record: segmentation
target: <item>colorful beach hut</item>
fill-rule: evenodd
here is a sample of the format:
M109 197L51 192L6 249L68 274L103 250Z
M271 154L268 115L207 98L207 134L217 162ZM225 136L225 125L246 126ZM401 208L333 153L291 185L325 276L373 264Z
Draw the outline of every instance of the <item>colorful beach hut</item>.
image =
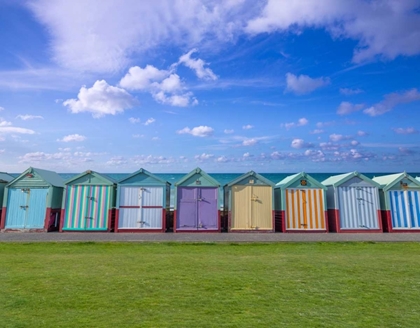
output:
M305 172L301 172L287 177L275 185L275 193L276 226L281 228L281 232L328 232L328 226L326 204L326 187Z
M114 227L115 213L116 187L116 182L109 177L90 170L89 170L70 179L65 182L65 188L63 200L63 208L61 214L60 232L65 231L76 231L80 232L85 231L112 231Z
M254 171L250 171L233 180L224 186L224 205L227 212L228 232L274 232L274 206L273 191L274 183Z
M64 185L63 180L58 174L54 172L30 167L20 175L8 183L4 189L3 205L1 225L1 229L8 230L52 231L58 229L58 220L60 212Z
M220 232L221 228L220 220L219 199L219 190L220 184L213 178L199 168L196 168L178 181L175 185L174 231L175 232Z
M3 204L4 190L5 186L11 181L15 178L4 172L0 172L0 204ZM1 219L2 206L0 209L0 221Z
M119 181L117 187L117 202L115 232L165 232L166 226L166 215L169 211L170 201L170 183L161 179L144 169L140 169L129 176Z
M349 173L332 176L322 182L327 188L328 225L330 232L366 232L370 233L377 232L383 232L382 225L379 201L379 191L380 185L359 172L351 172Z
M383 229L387 232L420 232L420 182L405 172L401 173L388 175L373 178L373 180L381 186L380 193L380 201Z
M273 191L274 183L254 171L250 171L242 175L228 183L223 187L224 195L224 205L227 212L227 223L229 232L274 232L274 206Z

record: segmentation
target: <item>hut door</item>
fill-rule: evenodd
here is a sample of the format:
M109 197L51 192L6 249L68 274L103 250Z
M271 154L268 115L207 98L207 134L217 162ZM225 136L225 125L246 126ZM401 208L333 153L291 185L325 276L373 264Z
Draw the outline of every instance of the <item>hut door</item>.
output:
M163 188L159 187L141 187L140 190L139 200L140 212L138 226L141 229L161 229L162 227L163 198Z
M198 204L198 220L197 229L200 230L214 229L218 229L218 213L217 204L218 192L217 188L199 188L196 193L200 195L197 200Z
M176 228L182 230L182 229L186 230L197 229L197 212L198 208L197 203L199 189L197 188L179 187L177 191L178 193L177 215L176 220Z
M391 214L392 220L392 225L394 229L420 229L420 224L419 220L420 214L419 203L420 205L419 192L417 191L400 190L398 191L390 191Z
M269 186L251 186L251 229L273 229L272 212L272 188Z
M321 230L325 229L325 224L324 207L322 189L286 189L286 205L287 229L312 230Z
M251 219L252 204L251 197L251 186L235 185L232 188L232 203L231 226L231 230L238 229L250 229L252 224Z
M31 189L27 188L17 189L11 188L13 189L9 189L7 207L5 227L7 229L40 229L44 228L46 208L46 200L48 189Z

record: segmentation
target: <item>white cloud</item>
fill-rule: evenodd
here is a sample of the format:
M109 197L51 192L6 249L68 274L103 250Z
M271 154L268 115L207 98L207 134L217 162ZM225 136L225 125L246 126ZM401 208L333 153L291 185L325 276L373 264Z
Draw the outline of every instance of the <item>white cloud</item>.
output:
M353 104L349 102L341 102L337 110L337 114L340 115L347 115L354 112L359 111L365 107L364 104Z
M210 160L210 159L214 158L214 155L212 154L208 154L204 153L200 155L197 155L194 157L197 161L201 162Z
M0 127L11 126L12 124L11 122L7 121L3 120L5 119L0 118Z
M412 127L407 127L409 128L395 128L391 129L396 133L399 134L416 134L420 132L416 129Z
M156 164L171 164L175 162L175 160L171 157L168 158L164 156L142 155L137 155L132 158L132 162L136 165Z
M310 121L305 118L300 118L297 123L293 122L282 124L281 123L282 128L283 126L287 129L293 128L296 127L304 126L308 124L309 122Z
M230 134L234 133L234 130L232 129L225 129L224 132L226 134Z
M146 124L146 126L151 124L155 122L156 120L153 118L149 118L144 124L145 126Z
M139 123L141 122L140 118L138 118L130 117L129 120L130 123L134 124Z
M338 142L340 141L347 140L351 139L351 136L347 136L339 134L331 134L329 137L330 140L334 142Z
M306 27L325 28L335 38L347 38L359 41L353 55L353 62L358 63L372 59L379 56L387 61L401 55L415 55L420 53L420 44L417 40L420 29L420 21L418 11L418 1L414 0L398 1L330 0L308 1L285 1L269 0L259 16L249 21L246 28L247 32L253 34L280 31L290 31L298 34Z
M207 137L212 135L214 131L214 129L210 127L206 126L199 126L192 129L191 129L188 127L183 128L182 130L178 130L177 133L180 134L190 134L197 137Z
M308 148L312 148L314 144L306 142L302 139L298 138L295 139L293 139L291 143L291 147L297 149Z
M152 137L151 141L152 140L153 141L157 141L161 139L158 137Z
M367 132L359 130L357 133L358 136L366 136L369 134Z
M288 72L286 75L286 92L292 92L298 95L308 94L315 90L324 86L328 85L330 82L329 78L319 77L321 78L312 78L306 75L301 75L297 76Z
M45 119L41 116L35 115L17 115L16 118L19 119L26 120L41 119Z
M242 129L247 130L252 129L254 126L247 124L249 125L246 125L242 126Z
M310 132L312 134L321 134L325 132L324 130L320 129L316 129Z
M258 139L254 138L249 138L251 139L247 139L243 140L242 145L245 146L252 146L258 143Z
M122 87L129 90L148 90L154 83L159 82L163 80L169 76L170 72L164 70L160 70L155 67L151 65L147 65L144 69L137 66L131 67L128 72L121 80L119 84Z
M319 128L327 127L328 126L332 126L336 124L336 122L334 121L331 121L327 122L317 122L316 126Z
M378 116L390 111L396 106L400 104L413 102L420 100L420 92L415 88L407 91L403 93L394 93L388 94L384 96L384 100L364 110L364 113L371 116Z
M3 111L4 109L5 108L0 106L0 111Z
M340 88L339 90L340 94L347 96L363 93L363 90L358 88L354 89L348 88Z
M65 142L80 142L86 140L86 137L82 135L76 134L71 134L73 135L68 135L62 138L63 139L59 139L56 141Z
M124 90L118 87L110 86L105 80L97 80L91 88L86 88L84 85L80 90L77 99L69 99L63 102L63 105L68 107L72 113L90 112L94 118L99 118L105 115L113 115L124 112L125 109L131 108L139 102Z
M110 159L110 160L106 162L107 165L116 166L124 165L128 163L128 162L124 157L120 156L115 156Z
M12 126L12 123L8 121L6 121L1 118L0 119L0 135L11 134L35 134L35 131L29 129L17 127ZM3 140L5 139L3 138L2 138Z
M179 58L179 63L181 63L193 70L194 70L198 78L205 80L216 80L217 76L215 75L211 69L203 67L207 64L201 59L192 59L191 56L192 53L197 52L197 49L193 49L184 55Z
M219 156L216 160L216 162L223 163L229 162L230 161L229 158L228 158L225 156Z

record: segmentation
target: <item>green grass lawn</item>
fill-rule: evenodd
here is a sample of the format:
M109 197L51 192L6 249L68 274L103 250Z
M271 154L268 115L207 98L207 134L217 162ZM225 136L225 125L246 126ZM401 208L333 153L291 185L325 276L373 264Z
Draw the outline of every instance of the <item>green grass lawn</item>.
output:
M107 243L0 243L0 327L239 327L420 327L420 243L291 243L269 244Z

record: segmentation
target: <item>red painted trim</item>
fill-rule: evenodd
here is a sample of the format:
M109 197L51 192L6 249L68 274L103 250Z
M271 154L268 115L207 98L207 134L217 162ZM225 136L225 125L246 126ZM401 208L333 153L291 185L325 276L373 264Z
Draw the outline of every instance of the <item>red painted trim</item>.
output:
M392 232L392 226L391 215L390 211L386 210L381 210L381 219L383 227L383 231L386 232Z
M6 217L7 207L3 207L1 213L0 229L3 230L5 227L5 221Z
M60 233L63 232L63 225L64 225L65 211L67 210L63 209L62 208L60 218L59 231Z
M166 230L166 219L167 215L166 213L166 209L163 209L162 212L162 232L165 232Z
M231 211L228 211L228 231L230 234L231 230L231 223L232 215Z
M381 211L379 210L377 210L377 218L380 230L382 231L380 232L384 232L383 224L381 216Z
M177 213L176 209L174 209L173 214L173 232L176 233L176 225L177 217Z
M44 221L44 230L47 231L48 231L49 225L49 219L51 215L51 208L48 208L47 207L45 216Z
M339 232L339 210L337 209L328 209L328 216L329 228L329 232L333 232L335 233Z
M114 232L118 232L119 228L119 209L115 209L115 219L114 228Z
M108 232L115 231L115 208L112 208L108 210Z

